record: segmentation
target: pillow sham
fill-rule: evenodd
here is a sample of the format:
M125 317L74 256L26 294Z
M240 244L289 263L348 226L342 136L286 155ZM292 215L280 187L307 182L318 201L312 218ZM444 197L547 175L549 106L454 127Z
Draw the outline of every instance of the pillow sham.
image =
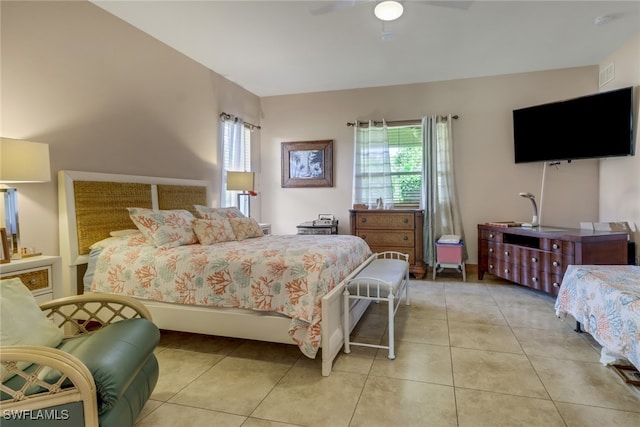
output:
M256 220L250 217L248 218L228 218L230 223L237 240L244 240L248 238L263 237L264 233Z
M202 245L210 245L216 243L236 240L235 234L228 219L218 217L220 218L206 219L194 219L192 224L195 233L199 241Z
M197 243L198 241L192 227L192 222L195 218L188 210L156 210L145 208L127 208L133 222L147 239L151 243L158 247L174 247Z
M195 210L198 217L202 219L209 219L222 217L223 218L245 218L245 215L236 207L214 208L209 207L201 205L194 205Z

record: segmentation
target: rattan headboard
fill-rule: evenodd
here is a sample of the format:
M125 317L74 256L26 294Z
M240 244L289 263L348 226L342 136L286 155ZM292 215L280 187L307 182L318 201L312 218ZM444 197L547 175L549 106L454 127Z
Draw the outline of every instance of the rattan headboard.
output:
M109 236L110 231L135 228L126 208L133 207L164 209L186 209L195 214L194 204L209 206L210 188L207 181L95 173L71 171L60 171L58 175L60 231L60 252L65 266L73 267L87 262L87 255L92 244Z

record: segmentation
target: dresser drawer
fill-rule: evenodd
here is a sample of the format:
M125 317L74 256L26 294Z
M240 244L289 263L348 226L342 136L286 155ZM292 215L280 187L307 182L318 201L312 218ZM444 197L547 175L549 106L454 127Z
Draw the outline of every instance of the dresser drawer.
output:
M359 230L356 235L364 240L365 240L370 247L374 246L395 247L414 247L414 235L413 231L408 232L396 231L386 231L364 230Z
M367 214L369 213L356 213L356 225L358 229L408 229L412 230L415 226L414 219L414 215L409 213Z
M48 267L40 268L21 272L17 274L9 274L1 276L4 279L15 278L15 277L19 278L28 289L35 294L51 289L51 281L50 283L51 269Z
M480 232L480 238L484 240L498 242L503 242L503 233L490 230L482 229Z

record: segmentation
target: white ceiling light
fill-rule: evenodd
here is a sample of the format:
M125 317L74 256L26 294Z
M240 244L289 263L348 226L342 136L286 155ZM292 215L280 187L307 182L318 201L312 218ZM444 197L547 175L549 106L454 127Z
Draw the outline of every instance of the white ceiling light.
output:
M379 19L383 21L392 21L399 18L403 13L403 7L401 3L397 1L393 0L386 0L380 2L375 6L374 11L375 16Z

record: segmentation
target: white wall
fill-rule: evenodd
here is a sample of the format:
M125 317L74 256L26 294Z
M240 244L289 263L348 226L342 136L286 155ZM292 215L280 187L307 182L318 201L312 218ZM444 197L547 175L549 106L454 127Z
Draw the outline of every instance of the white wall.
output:
M262 205L262 219L272 223L274 233L295 233L297 223L315 218L318 213L334 213L340 221L340 233L349 233L348 210L351 206L353 146L353 129L345 125L355 120L374 119L398 120L419 118L427 114L458 114L460 118L453 123L456 178L459 192L470 263L477 263L477 224L489 221L509 220L530 221L532 212L530 202L518 196L520 191L528 191L540 196L543 163L513 164L512 109L597 92L598 67L577 68L431 83L261 98L263 122L261 153ZM544 224L577 228L580 221L594 221L598 216L598 161L582 160L547 169L543 218ZM281 142L319 140L334 139L334 188L281 188Z
M634 222L640 228L640 140L639 129L640 93L640 32L600 64L601 69L613 63L615 68L615 78L599 89L605 91L631 86L635 87L634 102L634 114L635 156L620 158L605 159L600 161L600 174L599 185L600 191L599 220L605 222L626 220ZM640 232L636 232L634 238L635 243L640 242Z

